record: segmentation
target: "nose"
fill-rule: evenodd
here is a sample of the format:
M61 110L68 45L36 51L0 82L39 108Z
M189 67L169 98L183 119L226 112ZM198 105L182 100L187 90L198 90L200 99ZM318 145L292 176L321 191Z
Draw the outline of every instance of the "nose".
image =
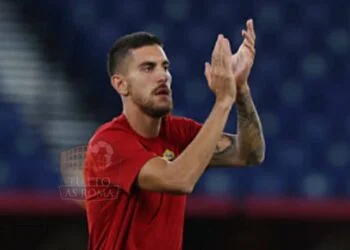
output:
M160 84L165 84L169 82L171 81L169 81L171 78L171 76L169 72L164 70L159 70L159 73L157 75L157 82Z

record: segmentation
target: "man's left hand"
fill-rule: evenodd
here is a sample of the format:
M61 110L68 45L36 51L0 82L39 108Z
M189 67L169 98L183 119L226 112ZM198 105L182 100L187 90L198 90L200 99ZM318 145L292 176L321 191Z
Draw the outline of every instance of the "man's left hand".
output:
M247 84L248 78L255 59L255 42L256 36L255 34L253 20L249 19L246 23L247 30L242 30L242 35L244 39L237 52L231 57L233 70L236 80L237 87L239 88Z

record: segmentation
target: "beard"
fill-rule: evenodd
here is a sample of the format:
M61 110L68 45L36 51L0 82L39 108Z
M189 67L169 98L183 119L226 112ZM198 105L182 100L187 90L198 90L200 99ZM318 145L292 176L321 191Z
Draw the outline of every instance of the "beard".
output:
M139 98L137 97L133 98L134 103L137 104L142 111L149 116L153 118L161 118L165 116L171 112L173 108L173 105L172 98L170 95L170 100L166 102L160 103L162 104L157 104L155 100L151 98L147 100L143 98Z

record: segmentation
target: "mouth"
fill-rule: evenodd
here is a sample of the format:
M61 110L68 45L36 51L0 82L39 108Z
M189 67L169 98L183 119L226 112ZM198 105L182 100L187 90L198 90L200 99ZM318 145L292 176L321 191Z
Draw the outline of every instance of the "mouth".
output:
M159 96L163 95L161 96L169 96L170 94L170 90L167 88L160 88L162 89L158 89L155 93L155 95Z

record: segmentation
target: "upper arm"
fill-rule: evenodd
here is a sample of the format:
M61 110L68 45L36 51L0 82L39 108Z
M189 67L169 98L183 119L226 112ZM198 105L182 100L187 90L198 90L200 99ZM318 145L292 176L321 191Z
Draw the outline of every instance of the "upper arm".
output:
M142 189L151 191L160 192L165 192L177 194L182 194L190 192L186 185L185 180L179 180L170 174L169 168L174 166L170 166L169 162L163 158L156 157L151 159L147 162L145 164L141 169L137 179L138 186Z
M132 135L119 133L117 134L106 133L102 136L97 137L90 144L87 151L85 166L87 175L84 182L91 182L90 185L96 184L99 178L99 183L106 183L120 188L127 193L130 193L133 186L137 186L141 189L158 192L166 192L185 193L185 185L168 174L169 165L168 161L149 151Z
M211 160L210 165L215 166L243 166L247 165L245 160L240 157L239 150L237 146L237 135L230 134L226 133L223 133L216 146L216 149Z
M131 189L136 182L138 174L147 161L158 156L155 154L145 149L134 136L128 134L123 132L119 132L109 131L95 137L93 141L89 143L85 159L85 181L86 185L96 185L96 183L107 183L121 189L127 193L130 193Z

